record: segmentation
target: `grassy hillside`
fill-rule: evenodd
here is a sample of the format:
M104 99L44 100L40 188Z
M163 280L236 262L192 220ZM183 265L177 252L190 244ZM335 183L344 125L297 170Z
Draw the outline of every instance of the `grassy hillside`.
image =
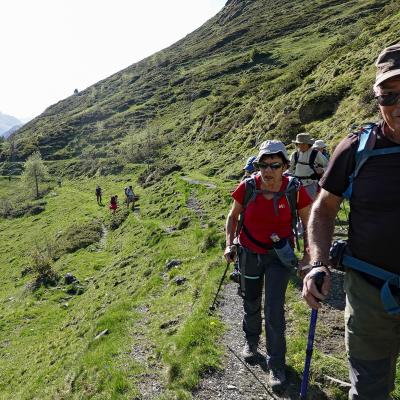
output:
M319 0L286 1L229 0L222 12L176 44L48 108L42 115L25 125L9 140L1 144L0 175L13 175L11 181L0 177L0 376L0 399L189 399L201 376L222 367L224 348L218 341L225 327L217 316L207 314L223 270L224 220L231 201L230 192L235 186L245 159L267 138L279 138L289 144L296 134L305 130L329 142L331 150L352 124L379 118L371 91L374 73L373 62L382 47L400 40L400 4L396 1L361 0L355 1ZM301 374L310 311L301 300L295 276L287 293L288 318L291 326L287 361L296 373ZM18 179L23 160L36 149L40 150L54 179L43 186L43 197L36 201L27 196ZM327 353L315 351L317 369L313 370L312 385L320 385L330 399L346 398L344 394L325 383L324 373L346 381L347 370L341 346ZM131 183L141 197L135 211L122 208L112 217L107 204L112 193L123 199L123 187ZM104 207L96 205L94 190L97 183L104 188ZM328 335L327 326L319 326L318 335ZM55 182L61 176L61 188Z
M330 1L322 0L304 0L293 5L291 1L265 1L234 0L228 2L224 9L200 28L172 46L50 107L40 116L23 127L15 138L14 161L25 157L38 147L46 159L68 159L75 157L95 159L111 157L121 161L155 161L149 154L135 155L139 143L147 142L153 148L172 143L174 148L165 150L164 155L174 158L190 143L195 142L194 150L207 148L215 158L222 147L230 160L250 149L261 140L270 137L279 137L288 142L300 131L307 130L319 137L327 138L333 146L352 123L376 118L376 108L370 92L370 87L373 81L373 61L383 46L398 41L400 36L398 2L385 0ZM2 157L6 159L11 150L7 148ZM223 163L213 163L219 169ZM187 165L193 161L180 160Z
M222 367L224 347L218 340L224 329L217 315L209 315L209 309L224 267L221 254L224 245L223 220L230 201L229 194L234 182L207 178L200 174L187 175L177 172L147 188L137 190L141 198L134 211L127 211L123 204L113 217L106 203L110 195L117 193L122 200L123 187L140 173L138 166L130 165L120 175L90 179L63 180L61 187L49 183L50 189L44 198L45 210L39 214L1 220L0 263L2 270L0 293L0 367L2 378L0 385L0 399L188 399L203 374ZM302 370L308 325L309 310L300 299L297 280L294 276L287 295L290 336L288 343L288 363L299 375ZM338 350L324 354L317 351L315 355L319 368L313 371L313 380L320 381L325 372L345 380L344 354ZM18 180L0 179L0 194L14 201L21 190ZM104 189L104 206L97 206L93 189L98 182ZM325 387L328 395L343 398L333 388ZM46 271L48 279L38 279L38 270ZM321 337L328 332L322 324L317 335ZM76 278L76 282L66 282L68 273Z

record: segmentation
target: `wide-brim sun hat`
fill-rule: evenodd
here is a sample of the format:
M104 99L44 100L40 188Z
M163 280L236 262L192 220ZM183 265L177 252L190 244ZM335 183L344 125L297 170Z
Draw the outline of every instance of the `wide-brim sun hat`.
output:
M327 147L326 143L322 140L316 140L313 145L312 147L315 148L325 148Z
M310 134L306 133L300 133L296 135L296 140L293 140L292 143L299 144L310 144L310 145L314 144L315 139L311 137Z
M375 89L384 81L394 77L399 76L400 78L400 42L384 49L379 55L376 61L375 65L377 69L376 74L376 79L374 85Z
M266 141L265 141L260 145L259 152L254 162L259 162L261 158L265 155L273 155L281 153L284 158L285 158L286 162L289 162L289 158L286 149L285 145L280 141L276 140L268 140Z

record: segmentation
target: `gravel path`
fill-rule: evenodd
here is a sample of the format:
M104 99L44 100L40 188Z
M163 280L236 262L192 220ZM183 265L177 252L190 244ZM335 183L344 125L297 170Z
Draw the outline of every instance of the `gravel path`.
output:
M300 377L292 370L287 370L288 382L284 392L278 395L274 393L268 388L267 381L268 371L265 361L265 337L261 341L259 347L260 356L258 360L251 364L243 363L241 355L241 350L244 343L242 328L242 300L237 294L237 285L230 281L225 287L218 305L218 312L228 329L220 341L226 349L223 362L225 369L221 372L217 372L204 377L198 389L193 395L193 399L202 400L218 399L225 400L299 399ZM316 344L321 352L328 354L344 352L343 324L344 295L342 290L343 274L334 272L331 295L320 312L318 323L323 325L327 330L327 334L322 338L316 338ZM323 400L328 397L317 387L309 388L308 400ZM287 331L287 338L290 334L290 322L288 322Z

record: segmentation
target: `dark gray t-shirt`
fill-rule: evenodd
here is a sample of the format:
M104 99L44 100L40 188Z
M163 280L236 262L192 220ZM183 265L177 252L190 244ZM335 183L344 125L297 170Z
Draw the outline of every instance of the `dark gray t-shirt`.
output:
M370 157L361 169L353 184L353 192L350 202L349 246L353 255L358 258L385 269L400 274L400 154L393 154ZM355 163L355 155L358 145L358 135L352 134L340 142L332 156L326 172L320 182L321 187L333 194L340 196L347 189L349 182L349 177L354 169ZM399 145L390 141L383 135L382 124L378 124L375 148L391 147Z

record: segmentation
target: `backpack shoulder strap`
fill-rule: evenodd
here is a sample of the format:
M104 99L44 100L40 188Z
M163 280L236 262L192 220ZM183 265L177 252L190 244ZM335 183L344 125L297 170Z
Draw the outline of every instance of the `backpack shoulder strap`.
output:
M353 177L357 176L361 168L370 156L371 155L370 150L373 149L376 142L376 129L374 129L377 125L370 123L372 124L367 124L362 126L359 134L359 142L355 157L355 167Z
M376 123L368 123L361 126L358 132L352 132L358 135L358 145L355 156L355 166L353 171L349 177L349 184L342 197L346 199L350 199L352 192L352 188L353 182L355 178L358 174L361 168L365 163L370 156L376 141Z
M299 158L299 154L298 151L295 151L294 156L294 165L296 166L298 162Z
M297 208L298 198L298 193L300 189L301 185L301 181L297 178L292 176L288 176L289 181L285 191L285 195L290 208L292 220L291 221L292 226L292 230L295 236L296 246L298 250L300 250L297 224L299 219Z
M246 178L244 181L245 188L245 192L242 206L243 208L241 213L240 214L236 229L236 237L238 237L243 226L244 220L245 211L249 203L254 200L257 194L256 191L256 181L254 176L253 176Z
M256 181L254 176L250 176L252 177L249 177L244 180L245 188L245 193L242 206L245 210L246 209L249 203L255 199L257 193L256 192Z
M315 161L318 154L318 150L317 149L313 149L310 155L309 160L309 165L314 171L315 167Z

